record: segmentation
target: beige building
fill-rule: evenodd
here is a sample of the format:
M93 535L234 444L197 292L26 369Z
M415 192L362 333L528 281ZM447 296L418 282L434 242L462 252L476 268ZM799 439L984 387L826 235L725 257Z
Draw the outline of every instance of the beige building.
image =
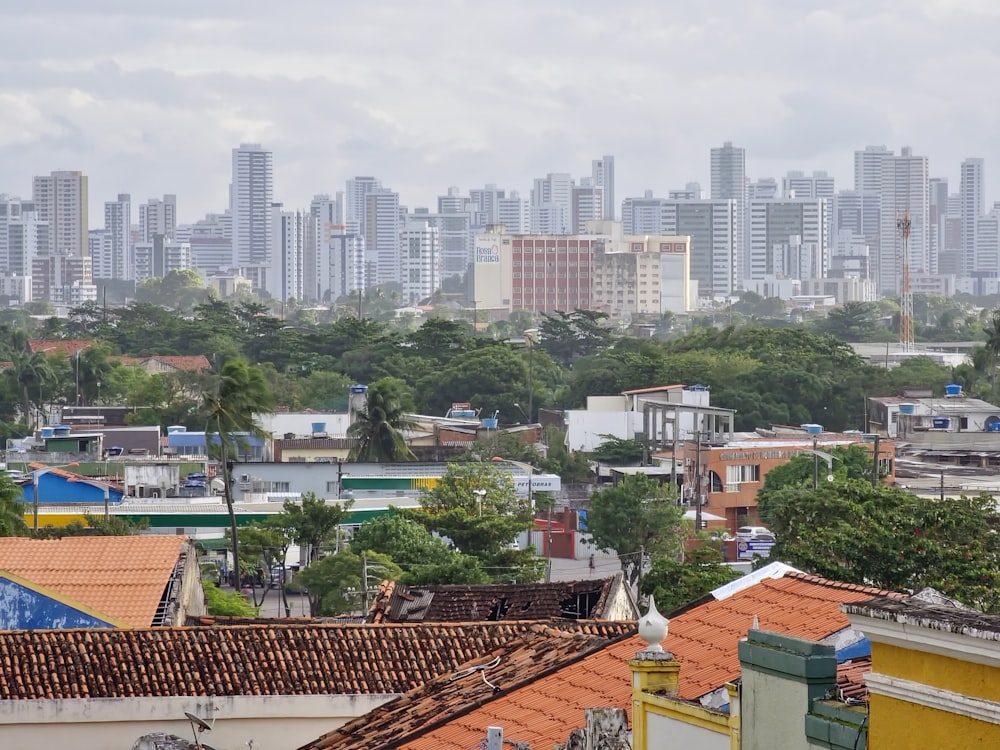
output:
M89 255L88 218L88 178L80 171L57 171L45 176L35 176L33 182L33 197L38 219L50 223L48 255L63 254L80 257Z
M613 318L623 318L638 315L658 316L666 312L684 313L695 309L698 296L696 283L692 283L690 272L690 237L680 237L653 235L635 236L616 236L612 234L599 242L594 255L592 281L592 297L594 309L606 312Z

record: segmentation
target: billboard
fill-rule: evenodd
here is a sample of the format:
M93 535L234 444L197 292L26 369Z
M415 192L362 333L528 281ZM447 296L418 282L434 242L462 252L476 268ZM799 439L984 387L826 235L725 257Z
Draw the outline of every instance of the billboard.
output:
M499 243L495 241L477 240L475 247L475 264L500 264L500 250Z

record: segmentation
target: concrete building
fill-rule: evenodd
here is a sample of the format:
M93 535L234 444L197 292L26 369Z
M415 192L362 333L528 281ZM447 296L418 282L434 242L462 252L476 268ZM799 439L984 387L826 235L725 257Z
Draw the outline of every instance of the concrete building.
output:
M909 396L873 397L868 399L868 416L872 431L922 447L957 447L960 442L967 449L994 444L1000 447L1000 407L982 400L965 396L958 385L947 387L954 392L942 398Z
M528 201L521 199L517 191L512 191L508 197L498 199L498 224L504 227L507 232L515 234L519 233L523 234L528 233L530 226L530 212Z
M607 312L612 319L628 319L636 315L658 317L666 312L683 314L697 308L697 286L692 284L690 273L690 237L644 236L608 237L596 246L593 259L592 305L594 309Z
M592 221L600 221L603 215L605 202L603 188L596 185L591 178L584 178L579 185L573 185L571 195L571 232L576 235L584 232L588 223Z
M282 203L273 203L271 221L270 264L266 276L266 288L272 299L283 302L294 299L301 302L304 293L302 267L306 225L305 215L298 211L284 211Z
M176 240L187 241L192 248L192 266L206 277L214 275L227 273L233 270L232 235L232 216L228 208L224 213L218 214L211 213L191 226L177 227Z
M792 279L824 278L828 265L829 249L827 203L822 199L794 199L756 200L749 202L749 279L762 279L770 275Z
M600 159L592 160L592 173L591 177L594 186L602 189L603 208L601 217L594 217L609 221L614 221L616 209L615 194L615 160L613 155L605 155Z
M736 277L733 282L732 289L742 288L742 280L748 273L749 269L745 235L747 230L746 213L747 193L746 160L745 149L732 146L732 142L727 142L721 147L711 149L711 187L710 198L715 201L722 200L732 200L736 201L735 212L736 242Z
M735 199L719 200L667 200L664 206L662 228L658 234L690 237L690 271L692 280L698 283L699 295L703 297L728 296L739 288L742 276L738 242L743 232L740 228L740 207Z
M26 303L32 301L32 281L30 276L23 276L15 274L0 273L0 298L6 298L8 304L12 304L22 306Z
M946 178L930 178L929 183L929 205L930 243L930 253L938 259L939 272L961 274L960 268L955 271L941 270L941 259L942 251L946 249L944 243L944 237L945 233L944 222L947 215L949 198L948 189L948 182Z
M134 278L137 283L153 277L164 277L172 271L180 271L192 269L192 251L189 243L174 241L161 234L154 234L154 240L150 242L141 242L136 244L134 250Z
M139 206L139 240L145 242L152 242L154 236L159 234L172 239L177 239L177 210L176 195L170 194L165 194L162 199L152 198Z
M357 176L346 181L345 202L343 208L345 224L354 221L358 223L357 230L363 238L367 236L368 224L368 208L367 197L369 193L382 190L381 181L372 176Z
M317 301L332 302L355 293L364 288L365 257L364 240L357 232L342 224L325 224L319 236L319 252L315 277L316 287L314 294ZM304 275L304 281L308 283L309 277Z
M345 227L343 211L343 193L338 193L335 197L325 194L316 194L310 204L309 214L305 218L302 259L303 299L314 302L323 300L323 293L330 288L329 273L320 271L322 265L321 256L328 255L330 248L329 237L333 226ZM329 266L329 257L326 262Z
M591 235L508 235L498 231L477 234L475 240L473 274L473 296L479 309L509 311L521 309L536 312L553 312L557 310L590 309L592 305L592 283L593 254L599 238Z
M928 273L933 274L937 272L937 259L931 259L929 252L930 220L928 182L928 162L926 157L914 156L910 147L904 147L899 156L891 155L882 158L881 201L881 227L877 265L880 294L884 296L898 294L902 271L903 251L902 235L896 224L907 213L911 223L908 253L910 273Z
M782 189L781 194L783 198L812 199L833 198L835 193L834 184L834 178L824 171L813 171L809 176L801 171L789 171L786 176L782 178Z
M49 223L47 254L52 255L61 254L80 257L87 255L89 223L88 178L80 171L57 171L45 176L36 176L33 180L33 200L38 220Z
M85 256L53 255L33 258L31 277L32 281L32 300L47 301L57 305L76 306L88 301L97 301L97 289L93 282L91 267L91 261L89 254Z
M667 199L653 197L653 190L646 190L642 198L625 198L622 204L622 224L624 233L630 235L655 234L662 234L664 230L666 206Z
M802 294L811 296L824 295L832 296L838 305L842 305L848 302L876 302L878 298L875 282L858 275L851 274L844 276L802 280L800 289Z
M981 270L977 263L977 223L985 213L984 174L984 161L980 158L968 158L962 162L960 170L960 189L962 236L962 275L969 276Z
M442 285L442 251L439 231L430 221L421 219L416 215L407 219L402 229L401 242L401 268L400 279L402 286L402 299L404 303L416 304L432 296Z
M50 229L48 223L39 219L34 203L0 195L0 268L3 272L19 276L30 276L35 258L48 253Z
M539 178L534 181L530 199L530 232L535 235L569 235L572 230L572 190L575 183L568 173L550 173L544 178Z
M830 201L830 237L835 254L856 254L852 252L845 252L838 248L846 246L865 247L865 252L875 261L881 233L881 200L877 193L860 192L856 191L840 191ZM874 261L870 270L874 274Z
M979 216L976 221L974 251L974 263L975 275L983 278L1000 277L1000 203L996 203L988 214Z
M400 234L401 224L399 194L386 189L373 189L365 195L365 220L361 229L366 242L365 257L366 268L365 287L400 281Z
M232 219L232 260L229 268L242 270L244 275L252 281L257 289L265 288L266 274L271 262L273 183L273 167L272 152L263 148L260 143L244 143L232 150L232 181L230 187L230 212Z
M773 178L762 178L752 182L748 182L747 189L747 200L774 200L782 196L779 193L777 181Z
M131 196L126 193L120 193L115 201L106 202L104 210L104 230L108 238L108 243L101 246L108 251L99 258L92 257L92 266L94 278L105 279L134 279L133 270L131 231Z

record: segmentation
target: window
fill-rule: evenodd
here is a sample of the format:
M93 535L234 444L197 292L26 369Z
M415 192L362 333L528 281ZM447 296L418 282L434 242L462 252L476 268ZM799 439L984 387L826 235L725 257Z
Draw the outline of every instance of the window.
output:
M327 481L326 486L326 493L337 493L338 491L339 485L338 481Z
M758 483L760 480L760 465L730 465L726 467L726 485L738 485L744 483Z

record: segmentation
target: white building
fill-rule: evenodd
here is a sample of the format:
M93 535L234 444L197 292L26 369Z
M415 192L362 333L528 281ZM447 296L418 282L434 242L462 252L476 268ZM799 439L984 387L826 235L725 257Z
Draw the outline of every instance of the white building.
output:
M739 208L735 199L717 200L668 200L664 203L660 235L690 236L690 272L692 281L697 282L700 297L729 296L739 287L739 270L738 239L741 234L738 224Z
M690 238L653 235L620 236L620 223L599 222L604 225L613 225L617 231L598 233L606 235L604 241L597 243L594 254L592 277L592 308L608 313L612 319L630 319L633 315L658 316L666 312L684 314L697 308L697 285L691 282L689 260Z
M735 226L736 230L736 277L733 282L732 289L742 288L742 280L749 270L745 236L747 224L746 219L747 185L745 149L732 146L732 142L725 142L723 146L711 149L711 184L710 199L715 200L736 200Z
M30 276L25 276L9 273L0 274L0 297L6 298L9 304L16 304L22 306L26 303L32 301L32 280Z
M754 200L749 203L750 227L750 278L761 279L771 275L796 279L821 278L826 275L829 250L827 232L827 202L822 199L782 199L778 200Z
M33 203L8 196L0 195L0 272L30 277L33 260L41 254L47 254L49 246L49 224L39 219Z
M153 241L136 243L134 251L135 264L134 269L134 276L137 284L149 278L166 276L172 271L179 271L192 269L192 252L190 244L169 239L159 234L154 234Z
M977 275L988 277L1000 277L1000 203L996 203L989 213L977 219L975 232L974 263L973 267Z
M192 267L207 277L231 271L233 258L231 236L232 225L231 214L227 211L221 214L207 214L205 218L188 227L177 227L177 241L187 241L191 247Z
M772 200L779 197L779 190L777 181L773 178L763 178L753 182L749 182L747 186L747 201L756 200Z
M327 254L329 243L330 226L345 226L343 210L344 202L344 193L338 193L335 197L325 194L315 195L310 204L309 214L305 218L303 237L302 259L303 299L309 301L319 301L323 299L323 293L329 289L328 276L320 274L321 256Z
M117 200L106 202L104 212L104 231L108 238L105 254L100 258L93 258L93 270L94 278L103 279L133 279L133 264L131 256L131 198L129 194L123 193L117 195Z
M316 300L324 302L334 302L343 297L348 296L364 288L365 257L364 240L358 232L343 224L326 224L320 242L316 279Z
M858 276L845 276L847 277L811 279L802 280L800 288L803 295L814 296L832 296L838 305L842 305L848 302L875 302L878 298L876 286L874 281Z
M864 245L866 253L875 258L881 231L881 200L878 194L853 191L839 191L830 201L830 233L832 245L836 248ZM873 279L875 275L874 262L870 272ZM834 252L846 255L839 249Z
M232 257L231 268L243 269L245 275L252 280L256 288L263 288L262 282L270 263L270 245L272 238L273 166L271 151L263 149L259 143L245 143L232 150L232 182L230 188L230 211L232 218Z
M343 207L345 223L352 221L358 222L358 230L363 237L367 236L367 220L368 216L367 199L368 194L374 192L382 190L381 181L372 176L357 176L346 181L345 203Z
M782 178L782 198L794 198L802 199L817 198L831 198L835 195L834 178L823 171L813 171L809 176L801 171L789 171L786 176Z
M165 194L162 199L152 198L139 206L139 240L143 242L152 242L154 235L159 234L172 239L177 239L177 218L176 195L170 194Z
M616 205L615 200L615 160L613 155L605 155L600 159L592 160L592 177L593 185L602 189L602 215L595 218L611 221L615 220Z
M92 267L101 269L100 273L109 273L113 265L112 233L105 229L96 229L88 231L88 252L92 263ZM112 277L98 275L95 277L107 279Z
M572 230L572 193L574 182L568 173L549 173L546 177L536 179L531 194L531 233L549 235L570 234Z
M960 188L962 239L962 274L968 276L987 269L980 268L977 262L977 222L985 214L984 177L984 161L980 158L968 158L961 163Z
M272 234L270 256L270 266L267 273L267 290L273 299L284 302L294 299L300 302L303 298L303 278L302 274L305 218L300 211L282 211L282 203L273 203L271 220Z
M643 197L627 198L622 201L622 220L623 232L628 235L657 234L664 233L666 204L666 199L653 197L653 190L646 190Z
M417 216L407 218L402 232L401 243L402 256L401 281L403 291L402 298L404 302L413 305L431 296L441 286L442 276L442 263L439 230L432 223Z
M511 191L509 197L498 199L498 224L504 227L505 231L512 234L523 234L529 232L530 222L530 213L528 201L521 199L518 191Z
M936 273L937 258L931 259L929 252L929 221L928 162L926 157L914 156L910 147L904 147L899 156L891 155L885 156L882 161L881 208L881 228L879 250L877 257L879 290L883 296L898 293L902 273L903 255L903 239L896 223L907 213L911 223L908 258L911 273Z
M366 287L400 281L400 230L401 226L399 196L396 192L385 189L378 189L368 193L365 197L366 203L366 217L361 229L366 242L365 260L366 264Z
M33 201L38 219L49 224L47 254L60 254L82 256L87 254L89 223L88 178L80 171L56 171L47 176L36 176L33 180Z

